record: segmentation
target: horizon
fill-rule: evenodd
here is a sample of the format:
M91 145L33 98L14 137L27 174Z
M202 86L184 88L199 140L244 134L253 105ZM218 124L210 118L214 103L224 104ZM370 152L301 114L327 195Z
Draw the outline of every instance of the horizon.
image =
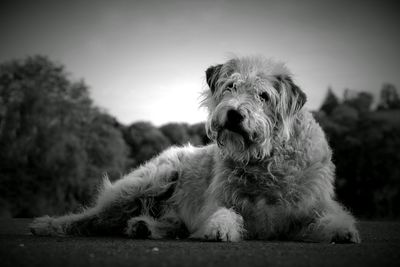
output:
M392 2L377 3L366 1L303 1L301 5L294 1L254 1L247 3L236 1L205 1L201 2L181 1L115 1L111 3L106 1L67 2L53 1L26 2L22 1L1 1L0 6L0 29L4 38L0 52L0 62L37 54L47 55L50 60L63 64L74 80L83 79L88 86L95 105L107 111L123 124L130 124L137 121L148 121L157 126L170 122L194 124L206 120L206 111L200 108L200 94L206 87L204 72L208 66L224 62L229 54L244 55L262 54L285 62L294 75L294 79L308 96L307 109L318 110L329 86L340 99L345 89L370 92L377 102L382 83L393 83L397 88L400 84L400 52L397 46L400 40L400 20Z

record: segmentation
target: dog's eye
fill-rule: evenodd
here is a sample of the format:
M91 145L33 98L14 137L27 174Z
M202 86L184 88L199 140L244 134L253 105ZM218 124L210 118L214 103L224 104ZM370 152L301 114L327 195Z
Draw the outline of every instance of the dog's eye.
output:
M235 86L234 82L230 82L225 85L225 89L223 93L223 94L228 93L233 93L231 92L235 90Z
M232 88L226 87L224 91L225 94L227 92L231 93L232 92Z
M269 99L269 95L265 92L263 92L259 94L260 99L265 102L267 102Z
M228 84L227 82L226 89L227 89L231 90L235 88L235 86L234 82L229 82Z

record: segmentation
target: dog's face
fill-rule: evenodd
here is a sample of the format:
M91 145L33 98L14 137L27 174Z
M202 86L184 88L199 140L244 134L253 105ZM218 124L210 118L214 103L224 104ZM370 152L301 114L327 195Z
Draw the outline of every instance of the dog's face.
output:
M248 162L253 159L261 159L268 156L276 140L290 139L292 121L303 106L306 100L306 96L293 82L288 71L282 63L278 63L259 57L257 58L237 58L230 60L224 64L213 66L207 69L206 78L209 88L205 94L205 99L203 103L209 110L209 116L206 126L208 136L217 143L223 153L237 161Z

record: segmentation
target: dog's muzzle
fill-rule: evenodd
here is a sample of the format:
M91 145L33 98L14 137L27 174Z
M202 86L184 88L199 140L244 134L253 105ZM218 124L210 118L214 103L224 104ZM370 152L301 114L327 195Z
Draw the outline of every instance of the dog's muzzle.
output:
M242 136L246 144L251 144L248 132L244 129L243 124L242 124L245 118L244 117L238 110L234 109L229 109L226 114L226 117L225 122L223 126L223 130L227 130L238 134Z

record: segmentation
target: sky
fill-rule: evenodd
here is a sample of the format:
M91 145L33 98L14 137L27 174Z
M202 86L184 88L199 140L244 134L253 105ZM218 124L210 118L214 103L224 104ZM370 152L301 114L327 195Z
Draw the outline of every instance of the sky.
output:
M307 107L312 110L319 108L329 85L341 97L345 88L373 93L376 98L383 83L388 81L400 88L400 26L399 5L394 1L326 1L322 0L238 1L151 1L81 1L1 0L0 5L0 62L36 54L47 55L51 60L64 64L72 80L83 79L90 87L91 95L96 105L106 110L125 125L140 120L159 125L169 122L183 122L194 123L206 120L206 110L199 107L200 93L206 89L205 72L208 66L226 61L232 54L240 56L261 55L285 62L294 75L295 82L304 90L308 97Z

